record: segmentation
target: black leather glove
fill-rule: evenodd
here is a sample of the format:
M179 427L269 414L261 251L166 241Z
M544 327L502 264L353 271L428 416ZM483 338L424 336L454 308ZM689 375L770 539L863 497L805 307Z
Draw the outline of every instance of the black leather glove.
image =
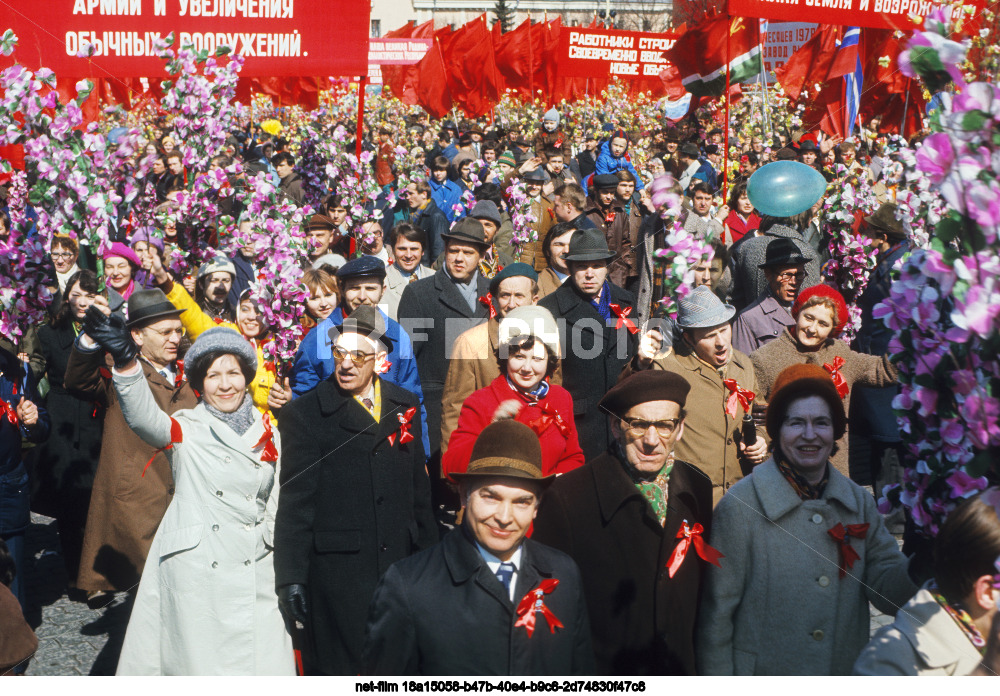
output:
M308 614L306 595L306 586L302 584L289 584L278 588L278 593L279 605L284 614L291 620L300 622L305 626Z
M138 352L122 317L116 313L106 317L97 307L91 306L86 312L83 323L83 331L113 357L115 367L120 368L127 366L134 360Z

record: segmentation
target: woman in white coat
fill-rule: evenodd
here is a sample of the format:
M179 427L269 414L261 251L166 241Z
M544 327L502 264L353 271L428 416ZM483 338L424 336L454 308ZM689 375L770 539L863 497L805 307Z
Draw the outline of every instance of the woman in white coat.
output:
M118 675L295 675L292 643L279 609L274 580L272 534L278 498L278 433L253 405L246 389L256 371L256 351L234 330L218 326L200 335L186 355L188 379L202 398L197 407L167 415L157 407L135 356L135 348L113 319L91 313L83 328L115 358L114 382L127 423L145 442L168 451L175 481L174 496L156 533L140 583L118 665Z

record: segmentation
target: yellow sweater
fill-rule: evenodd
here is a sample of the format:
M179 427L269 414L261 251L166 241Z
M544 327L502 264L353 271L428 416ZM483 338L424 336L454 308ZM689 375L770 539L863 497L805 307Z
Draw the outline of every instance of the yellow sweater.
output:
M186 310L179 317L185 329L193 340L206 331L216 326L223 326L235 330L242 335L237 324L230 322L217 323L202 310L180 283L173 283L172 288L166 294L167 299L177 308ZM255 341L251 341L255 346L257 354L257 369L253 382L249 385L255 407L262 413L269 413L273 424L278 424L275 415L267 406L268 393L276 377L266 368L261 346Z

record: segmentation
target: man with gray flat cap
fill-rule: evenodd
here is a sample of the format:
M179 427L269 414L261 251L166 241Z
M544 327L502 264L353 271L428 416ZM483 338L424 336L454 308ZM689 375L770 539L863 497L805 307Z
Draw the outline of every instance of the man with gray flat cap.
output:
M765 430L743 420L751 412L754 404L760 402L760 390L753 365L748 356L733 348L731 323L736 310L721 301L708 286L700 286L679 301L679 311L676 326L680 335L671 348L662 344L658 331L654 330L644 335L638 354L625 371L626 375L637 369L650 369L674 372L684 377L692 387L688 400L691 405L685 423L685 436L677 445L677 456L697 466L711 478L715 504L729 488L768 456Z
M566 554L527 538L542 495L554 477L542 476L542 452L538 437L528 426L513 420L502 420L486 426L475 441L466 473L458 474L463 510L462 521L436 546L394 564L381 579L370 606L362 670L369 675L581 675L594 673L591 637L579 570Z
M634 315L635 296L609 281L609 263L613 256L601 230L589 229L574 232L564 259L570 272L566 282L554 292L540 300L538 304L550 311L559 325L560 341L565 353L562 360L563 385L573 397L575 418L581 446L586 457L594 457L605 451L612 438L606 420L597 408L598 402L615 383L624 366L635 353L637 328Z
M719 561L685 546L683 541L699 534L707 542L712 520L712 485L706 474L680 457L677 447L687 435L685 407L691 403L689 383L676 372L651 370L634 373L613 387L600 402L602 416L608 421L615 438L608 449L579 468L559 476L542 499L532 539L567 552L580 567L591 624L597 675L695 674L694 638L699 591L707 563Z

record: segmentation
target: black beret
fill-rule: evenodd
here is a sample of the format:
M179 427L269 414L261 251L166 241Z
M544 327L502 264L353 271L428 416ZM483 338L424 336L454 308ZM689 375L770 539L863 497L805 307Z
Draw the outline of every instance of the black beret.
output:
M612 189L617 188L619 181L617 177L613 174L601 174L595 176L593 180L594 189Z
M684 377L676 373L653 369L636 372L622 380L606 393L599 404L602 410L616 416L621 417L631 408L642 403L665 400L675 402L683 408L691 386Z

